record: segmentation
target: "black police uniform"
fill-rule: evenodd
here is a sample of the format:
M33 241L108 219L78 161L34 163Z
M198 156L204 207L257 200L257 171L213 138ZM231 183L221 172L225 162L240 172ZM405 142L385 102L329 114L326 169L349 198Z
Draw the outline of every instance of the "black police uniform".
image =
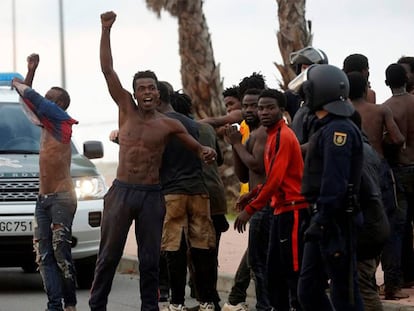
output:
M328 279L330 279L330 295L332 303L336 311L364 310L357 281L355 247L356 241L354 233L355 227L355 213L347 213L349 193L349 184L353 185L353 194L358 194L363 160L363 145L360 130L347 118L329 114L323 118L316 121L316 131L309 140L309 148L306 156L302 188L302 193L313 206L310 226L305 234L305 240L304 253L300 278L298 288L299 297L303 310L333 310L325 291Z

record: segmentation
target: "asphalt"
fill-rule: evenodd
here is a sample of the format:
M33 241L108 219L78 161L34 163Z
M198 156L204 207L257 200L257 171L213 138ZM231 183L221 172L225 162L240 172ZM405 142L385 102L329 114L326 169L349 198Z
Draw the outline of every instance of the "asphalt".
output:
M226 300L232 286L235 273L240 260L246 248L247 242L246 235L238 233L231 228L222 235L219 252L219 274L217 286L223 304ZM130 231L124 253L118 268L118 272L123 273L138 273L138 262L136 254L137 248L133 230ZM384 311L392 310L407 311L414 311L414 288L402 289L409 294L409 298L396 301L382 300ZM255 310L255 295L253 281L247 291L247 300L250 310ZM383 277L381 269L379 268L376 276L378 285L382 283ZM188 297L189 307L196 302Z

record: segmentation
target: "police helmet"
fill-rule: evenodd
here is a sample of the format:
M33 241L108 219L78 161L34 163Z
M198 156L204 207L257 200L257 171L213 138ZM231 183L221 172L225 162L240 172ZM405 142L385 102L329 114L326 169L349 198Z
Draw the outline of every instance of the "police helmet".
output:
M328 59L326 55L322 50L309 46L299 50L291 53L290 56L290 61L291 65L295 67L296 75L300 74L301 70L301 67L304 63L305 65L320 64L328 64Z
M340 69L332 65L323 64L321 65L313 65L308 67L305 74L306 78L302 85L302 90L306 101L310 110L315 111L324 109L330 113L335 115L347 117L351 116L355 110L352 104L348 101L349 91L349 82L345 73Z

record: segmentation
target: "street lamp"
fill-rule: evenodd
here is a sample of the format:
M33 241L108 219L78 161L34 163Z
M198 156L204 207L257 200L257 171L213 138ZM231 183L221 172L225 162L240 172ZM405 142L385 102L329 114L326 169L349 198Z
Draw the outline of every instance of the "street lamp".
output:
M60 35L60 45L61 65L61 83L62 88L66 88L66 78L65 61L65 57L64 38L64 31L63 12L63 6L62 4L63 0L59 0L59 15Z

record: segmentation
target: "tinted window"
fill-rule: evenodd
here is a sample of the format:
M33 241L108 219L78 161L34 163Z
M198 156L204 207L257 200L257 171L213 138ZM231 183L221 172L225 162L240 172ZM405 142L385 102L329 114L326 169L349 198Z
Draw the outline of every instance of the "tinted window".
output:
M0 106L0 153L15 152L30 152L39 153L40 132L40 128L30 122L20 106L14 103L13 104L1 103Z

